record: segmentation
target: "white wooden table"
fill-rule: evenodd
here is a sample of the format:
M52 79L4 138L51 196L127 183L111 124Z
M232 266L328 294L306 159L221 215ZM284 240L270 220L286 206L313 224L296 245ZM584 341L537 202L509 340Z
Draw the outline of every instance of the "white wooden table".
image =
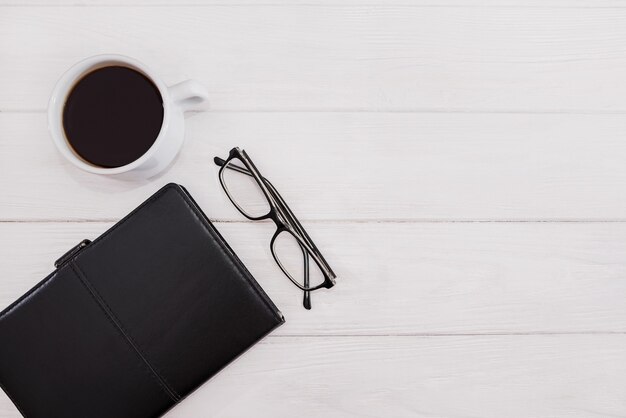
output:
M244 0L235 4L217 0L128 0L0 0L0 307L6 306L51 271L53 260L83 238L94 238L169 180L185 185L284 313L288 323L166 415L170 417L549 417L626 417L626 0L374 0L366 5L356 0ZM193 77L208 85L213 109L187 117L186 144L174 167L161 177L142 183L127 183L83 173L59 157L47 133L45 108L53 85L63 71L82 57L105 52L127 54L148 64L169 84ZM312 312L301 308L301 295L280 273L268 250L272 225L245 222L220 189L212 159L237 145L246 148L300 217L340 277L334 290L314 294ZM17 417L18 413L3 393L0 397L0 418Z

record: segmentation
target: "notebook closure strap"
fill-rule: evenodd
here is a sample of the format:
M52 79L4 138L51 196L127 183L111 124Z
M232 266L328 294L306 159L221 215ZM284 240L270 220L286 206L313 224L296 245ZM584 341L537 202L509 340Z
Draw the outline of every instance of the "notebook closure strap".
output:
M83 249L89 245L91 241L87 239L83 239L80 243L73 247L59 258L55 262L53 267L58 268L79 253Z

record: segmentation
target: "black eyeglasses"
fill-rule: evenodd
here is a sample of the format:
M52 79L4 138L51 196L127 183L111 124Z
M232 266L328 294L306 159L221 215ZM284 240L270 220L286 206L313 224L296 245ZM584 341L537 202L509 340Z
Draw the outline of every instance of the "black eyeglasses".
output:
M310 292L322 288L329 288L334 287L336 276L301 224L276 189L258 170L245 151L239 148L233 148L230 152L227 161L215 156L214 161L220 167L219 176L220 182L226 194L236 208L247 218L251 220L261 220L272 219L278 228L270 241L270 247L273 257L285 275L300 289L304 291L303 305L307 309L311 309ZM301 257L302 261L294 265L293 261ZM311 267L310 259L315 262Z

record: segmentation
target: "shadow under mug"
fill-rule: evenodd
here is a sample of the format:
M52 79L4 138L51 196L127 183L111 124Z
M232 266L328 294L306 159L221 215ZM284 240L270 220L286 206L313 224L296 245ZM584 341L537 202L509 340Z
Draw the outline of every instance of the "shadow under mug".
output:
M184 112L206 108L208 101L208 93L205 87L195 80L188 80L168 87L147 67L133 58L120 55L108 54L92 56L79 62L69 69L58 81L53 91L48 108L48 126L54 142L61 154L74 165L86 171L97 174L110 175L124 179L146 179L156 175L168 167L181 149L184 139ZM162 99L164 111L161 129L154 143L142 156L130 163L120 167L106 168L92 164L79 156L74 150L66 137L63 125L63 110L68 96L78 81L87 74L97 69L110 66L124 66L135 70L146 76L158 89Z

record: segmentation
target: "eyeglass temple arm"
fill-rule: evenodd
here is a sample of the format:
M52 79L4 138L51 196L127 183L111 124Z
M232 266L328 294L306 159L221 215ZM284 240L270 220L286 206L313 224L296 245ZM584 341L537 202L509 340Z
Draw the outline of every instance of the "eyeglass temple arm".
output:
M309 269L309 256L307 252L303 247L299 244L303 254L304 266L303 273L304 279L304 283L303 283L306 288L310 283L309 278L310 274ZM311 310L311 304L310 291L304 291L303 301L303 305L307 310Z
M309 285L309 258L307 253L301 245L299 244L303 253L304 259L304 285L307 286ZM234 164L229 164L227 168L246 175L253 177L252 173L246 169ZM304 291L303 304L306 309L311 309L310 291ZM215 164L221 167L225 165L226 161L218 157L214 157ZM263 177L262 176L262 180L268 184L270 190L273 194L277 194L277 192L268 180ZM277 200L280 200L284 206L284 201L279 197L273 197ZM307 238L311 239L307 235Z
M293 227L297 229L311 247L315 250L316 254L325 264L328 270L333 271L330 267L319 250L315 245L311 238L292 212L280 194L266 178L261 176L261 178L265 183L269 191L277 202L284 210L289 217ZM254 177L247 169L230 163L227 168L249 176ZM215 164L219 166L225 166L226 161L218 157L214 157Z
M283 207L291 219L290 220L303 236L304 235L309 244L319 253L313 242L304 229L299 223L291 211L286 203L282 198L278 192L269 181L265 177L261 177L276 201ZM253 177L252 173L245 168L239 166L234 164L229 164L227 168L248 176ZM225 165L226 161L218 157L214 157L215 164L221 167Z

